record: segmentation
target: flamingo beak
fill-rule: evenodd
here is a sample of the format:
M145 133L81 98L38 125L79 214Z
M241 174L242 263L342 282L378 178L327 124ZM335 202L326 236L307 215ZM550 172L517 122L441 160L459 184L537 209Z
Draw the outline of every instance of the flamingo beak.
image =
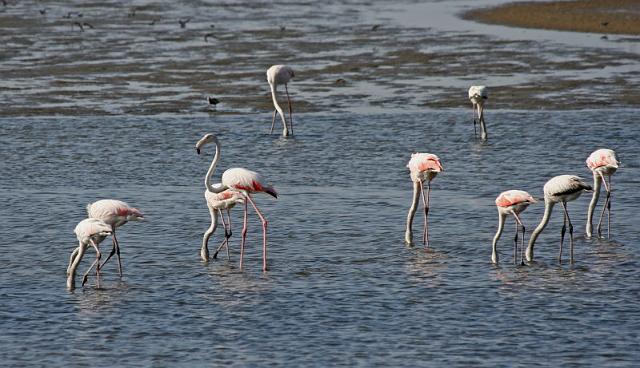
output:
M199 156L200 153L200 148L198 147L196 147L196 151Z

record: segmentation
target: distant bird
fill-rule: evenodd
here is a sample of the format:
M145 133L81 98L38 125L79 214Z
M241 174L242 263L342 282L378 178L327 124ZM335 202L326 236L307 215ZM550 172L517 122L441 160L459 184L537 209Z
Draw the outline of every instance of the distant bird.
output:
M557 203L561 203L564 211L564 221L561 233L560 247L559 251L558 260L561 264L562 256L562 248L567 225L568 225L570 236L570 262L573 263L573 227L568 214L566 203L576 199L585 191L592 190L591 186L584 182L580 177L572 175L561 175L552 178L545 184L543 189L544 193L545 209L543 217L540 223L533 232L530 238L526 252L527 261L533 261L533 250L536 239L546 226L548 224L553 207Z
M273 113L272 125L271 127L270 134L272 133L275 125L276 112L279 113L283 123L283 136L285 137L289 135L289 131L284 114L276 99L277 86L283 84L285 87L289 109L289 117L291 128L291 135L293 133L292 107L287 86L291 78L295 76L294 72L290 67L283 65L272 65L267 71L267 79L270 86L273 102L275 109Z
M484 106L485 102L488 98L488 90L486 86L471 86L468 92L468 96L472 103L472 107L474 128L474 134L477 134L476 129L476 107L477 109L478 121L480 125L481 129L481 139L486 141L487 137L487 132L484 117Z
M415 213L417 209L420 196L422 197L424 212L424 221L423 244L429 247L428 228L428 224L427 220L429 209L430 183L436 176L440 172L444 170L439 158L436 155L428 153L413 153L407 166L410 171L410 176L413 183L413 200L407 216L407 221L405 235L405 242L408 246L413 244L412 233L412 224ZM424 186L425 180L428 186L426 198L425 199Z
M379 30L377 29L381 26L378 24L374 25L373 25L371 29L373 31Z
M216 106L220 101L219 99L209 96L206 97L207 101L210 106L215 108Z
M335 81L335 84L340 85L344 85L346 84L346 80L342 78L340 78Z
M286 26L282 25L279 27L281 32L284 32L286 30Z
M130 206L123 201L111 199L103 199L87 205L87 209L88 217L102 220L111 227L113 242L113 247L108 257L100 266L101 270L104 266L114 254L117 254L118 264L118 270L119 276L122 276L122 267L119 243L116 236L116 229L130 221L139 221L144 220L144 215L136 208Z
M41 15L45 15L47 13L47 9L45 7L44 9L40 9L39 11Z
M190 18L186 18L188 19L179 19L178 21L180 25L181 28L185 28L187 23L192 19Z
M213 33L208 33L204 35L204 38L205 42L208 42L208 38L213 37L215 37L215 34Z
M523 211L531 204L536 203L536 201L530 194L525 191L519 190L509 190L501 193L495 200L499 216L498 229L493 239L492 250L492 262L498 264L497 243L503 231L505 220L508 215L514 215L516 226L516 231L514 243L514 263L517 263L518 231L518 225L522 228L521 263L524 264L524 250L525 228L518 215Z
M601 25L605 27L608 26L609 22L604 21L606 22L601 22Z
M586 229L586 233L588 237L592 237L592 224L593 214L599 198L601 185L603 183L606 193L606 197L598 223L597 229L598 237L601 237L601 226L605 211L607 211L607 238L610 237L611 198L611 176L617 171L619 163L615 152L610 149L598 149L589 156L586 161L587 167L592 171L593 177L593 195L588 210ZM608 184L605 176L609 178Z
M76 270L89 244L96 250L96 259L84 275L83 282L84 286L89 272L95 265L98 285L99 287L99 275L100 265L99 263L101 255L98 246L106 237L112 234L111 226L98 219L92 218L87 218L78 223L74 230L79 243L78 247L72 252L67 270L67 288L71 290L75 289L75 278Z
M242 193L244 200L244 221L242 233L240 261L240 269L242 269L244 247L247 231L247 216L248 212L247 201L251 204L262 222L263 232L263 271L267 271L267 255L266 251L267 237L266 233L267 229L267 221L252 199L251 194L261 192L265 193L277 198L277 193L273 187L266 184L264 180L258 173L242 168L232 168L225 171L222 176L222 185L217 187L210 184L210 179L207 181L213 174L219 158L220 144L216 136L210 133L203 136L196 144L196 150L199 155L203 146L209 143L214 143L216 147L216 151L205 180L205 184L210 192L219 193L227 189Z
M82 24L83 23L77 22L73 22L71 27L73 31L73 26L78 26L78 28L82 31L80 32L84 32L84 28Z

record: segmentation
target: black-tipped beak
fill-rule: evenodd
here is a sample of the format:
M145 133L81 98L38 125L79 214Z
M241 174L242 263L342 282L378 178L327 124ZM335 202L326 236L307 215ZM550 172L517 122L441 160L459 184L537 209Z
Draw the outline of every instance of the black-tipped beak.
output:
M200 150L197 146L196 149L197 154L200 154Z

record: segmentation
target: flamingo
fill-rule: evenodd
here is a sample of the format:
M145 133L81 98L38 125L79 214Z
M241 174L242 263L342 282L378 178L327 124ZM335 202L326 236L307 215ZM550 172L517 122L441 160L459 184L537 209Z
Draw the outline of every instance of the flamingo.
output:
M486 86L471 86L468 92L468 96L472 103L472 108L474 128L474 135L476 131L476 117L475 113L476 107L478 114L478 121L481 127L481 140L487 140L487 134L485 122L484 117L484 104L488 97L488 91Z
M586 227L587 238L592 236L592 220L595 207L599 198L601 183L603 184L606 192L606 197L598 223L597 229L598 237L601 237L601 226L605 210L607 211L607 238L610 237L611 195L611 177L618 169L619 162L614 151L610 149L598 149L592 153L587 159L586 164L593 174L593 195L588 210L588 217ZM609 181L605 180L605 176L609 177Z
M573 227L567 211L567 202L577 199L581 195L583 191L593 189L581 178L574 175L559 175L551 179L545 184L543 189L544 193L545 209L543 217L540 223L533 232L530 238L526 252L526 257L527 261L532 261L533 257L533 250L536 239L548 223L553 207L557 203L561 203L564 211L564 221L561 233L560 248L558 258L559 263L561 263L563 241L567 226L568 225L570 236L570 262L574 263L573 254Z
M220 145L219 141L215 135L210 133L203 136L196 144L196 150L199 155L201 151L202 146L212 142L216 145L216 150L204 183L208 184L207 188L214 193L219 193L227 189L229 189L242 194L244 201L244 210L240 260L240 270L242 270L243 257L247 231L247 222L248 206L247 201L251 204L261 220L263 229L263 271L267 271L267 255L266 251L267 237L266 233L267 227L267 221L255 203L251 196L252 193L262 192L277 198L277 193L272 186L265 184L264 180L258 173L242 168L232 168L227 170L223 173L221 186L214 186L210 185L210 178L214 172L219 159Z
M113 241L113 247L108 257L100 266L101 269L113 255L117 253L118 263L118 270L119 276L122 276L122 268L119 243L116 236L116 229L130 221L139 221L144 220L143 214L136 208L130 206L123 201L111 199L103 199L87 205L87 212L89 217L99 219L111 226Z
M522 252L521 263L524 264L524 249L525 227L520 219L518 215L523 211L531 204L536 203L536 201L530 194L525 191L519 190L509 190L501 193L495 200L499 216L498 229L494 237L492 247L492 262L498 264L497 243L503 231L506 216L510 214L514 216L516 223L516 233L514 243L514 263L517 263L518 229L518 224L522 229L522 239L521 250Z
M291 128L291 135L293 133L292 107L288 91L287 84L295 75L293 70L289 67L284 65L272 65L267 71L267 80L270 86L273 102L275 109L273 113L272 124L270 134L272 133L275 125L276 112L279 113L283 123L283 137L289 136L289 132L284 114L282 109L277 102L276 95L277 86L281 84L285 85L285 90L287 97L289 109L289 117Z
M89 244L96 250L96 259L84 275L82 285L84 285L91 269L96 265L96 275L98 278L98 288L99 286L99 273L100 267L99 263L101 256L98 246L106 237L112 234L112 227L101 220L93 218L88 218L79 222L75 227L74 231L79 242L78 247L72 252L67 270L67 288L71 290L75 289L75 278L76 270L83 256L85 251Z
M410 171L410 176L413 183L413 200L407 216L407 222L405 234L405 242L408 246L413 244L412 237L412 224L414 216L418 206L419 197L422 197L424 212L424 222L423 243L428 247L429 243L428 238L428 226L427 219L429 208L429 200L431 188L430 183L436 177L438 173L444 170L437 155L426 153L413 153L407 166ZM424 192L424 182L426 181L428 186L426 198Z

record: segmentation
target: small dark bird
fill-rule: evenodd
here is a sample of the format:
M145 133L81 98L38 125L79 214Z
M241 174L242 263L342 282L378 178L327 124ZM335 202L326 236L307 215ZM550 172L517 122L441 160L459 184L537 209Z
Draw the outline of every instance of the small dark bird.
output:
M371 29L373 31L375 31L381 26L378 24L374 25L373 25Z
M610 23L608 22L601 22L601 25L605 27Z
M94 28L94 26L87 22L83 22L83 25L92 29Z
M78 26L80 28L81 32L84 32L84 28L82 24L79 22L75 22L73 23L72 24L72 31L74 26Z
M220 102L218 99L210 96L207 96L207 99L208 103L214 107Z
M148 24L151 25L155 25L156 23L159 19L154 19Z
M179 23L181 27L181 28L185 28L187 23L190 21L190 18L188 18L184 20L180 19L179 18Z
M283 32L287 29L286 28L285 26L280 26L280 31Z
M208 42L208 38L210 37L214 37L215 39L215 37L214 33L208 33L204 35L204 38L205 42Z
M342 85L346 84L346 80L341 78L340 78L336 80L335 83L335 84Z
M41 15L45 15L47 11L47 9L43 9L39 10L39 11Z
M126 15L129 17L135 17L137 9L135 7L133 8L132 8L130 12Z
M603 35L602 37L601 35L601 39L606 40L608 39L608 36L607 35Z

